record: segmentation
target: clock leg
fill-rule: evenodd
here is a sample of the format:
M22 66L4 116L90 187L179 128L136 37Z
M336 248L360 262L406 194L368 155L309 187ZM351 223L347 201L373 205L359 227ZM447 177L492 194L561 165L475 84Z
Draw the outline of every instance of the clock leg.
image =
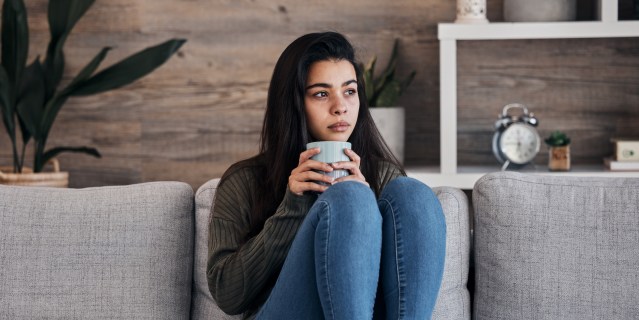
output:
M507 167L510 165L510 161L508 160L506 160L502 166L501 169L501 171L506 171Z

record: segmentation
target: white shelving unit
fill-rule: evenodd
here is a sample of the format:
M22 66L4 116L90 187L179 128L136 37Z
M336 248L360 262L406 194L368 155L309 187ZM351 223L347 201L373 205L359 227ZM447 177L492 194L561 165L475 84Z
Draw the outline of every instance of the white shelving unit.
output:
M498 40L529 39L589 38L639 37L639 21L618 21L617 14L617 0L600 0L599 4L601 21L578 22L522 23L457 24L453 23L439 23L438 28L438 36L440 43L440 167L424 168L408 168L408 175L423 181L431 186L452 186L464 189L472 189L476 180L487 173L501 170L498 166L476 167L458 167L457 160L457 40ZM542 174L581 176L639 177L639 172L617 172L603 171L603 166L573 167L572 171L559 173L549 172L546 167L529 168L524 171Z

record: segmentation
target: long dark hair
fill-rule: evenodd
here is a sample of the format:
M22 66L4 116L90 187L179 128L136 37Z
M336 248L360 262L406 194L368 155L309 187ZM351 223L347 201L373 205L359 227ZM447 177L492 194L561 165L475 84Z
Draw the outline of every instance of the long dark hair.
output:
M235 169L248 166L257 166L259 191L255 195L251 216L251 227L254 232L261 230L264 221L274 213L284 196L287 188L288 178L292 170L297 167L300 153L304 151L307 143L312 141L306 121L304 99L307 75L311 65L315 62L324 60L349 61L355 69L357 80L357 89L360 103L358 118L353 132L349 139L353 149L361 158L361 171L376 194L380 192L379 166L381 161L386 161L395 165L404 173L402 167L384 142L373 121L368 108L362 71L356 61L353 47L343 35L335 32L305 34L294 41L283 52L276 63L269 87L266 111L261 136L260 153L255 157L234 165ZM229 169L222 179L234 170Z

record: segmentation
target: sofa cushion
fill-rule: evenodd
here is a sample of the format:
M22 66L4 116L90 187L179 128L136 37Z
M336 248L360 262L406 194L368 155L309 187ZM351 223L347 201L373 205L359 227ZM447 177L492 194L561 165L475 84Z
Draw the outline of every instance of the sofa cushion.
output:
M476 285L474 309L476 319L639 319L639 214L639 179L623 178L599 178L538 175L527 175L510 172L485 175L475 185L473 196L475 211L475 247Z
M93 319L102 318L125 319L188 319L191 294L193 243L193 191L189 185L177 182L154 182L127 186L69 189L0 186L0 319Z
M469 242L470 233L469 228L468 201L466 196L461 190L448 187L433 188L440 201L445 214L447 227L446 254L446 260L441 288L433 315L433 319L470 319L470 304L468 290L466 286L468 278ZM217 320L240 319L239 316L227 316L218 308L210 294L206 277L206 268L208 252L208 228L212 204L218 179L209 181L199 188L195 196L196 208L196 241L195 258L196 262L194 280L193 305L192 314L194 319L213 319Z

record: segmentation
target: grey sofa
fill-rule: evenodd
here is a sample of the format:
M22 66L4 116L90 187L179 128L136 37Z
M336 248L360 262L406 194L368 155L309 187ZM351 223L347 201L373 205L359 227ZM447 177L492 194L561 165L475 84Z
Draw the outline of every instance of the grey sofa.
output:
M210 180L194 193L190 186L179 182L155 182L126 186L79 189L49 189L0 186L0 319L105 319L240 319L236 316L226 316L216 306L208 291L205 272L208 235L208 220L217 180ZM639 181L628 179L589 179L530 176L511 173L487 175L479 181L474 192L475 212L475 253L476 279L474 319L570 319L598 318L638 319L639 256ZM444 278L433 319L471 319L469 292L467 288L470 253L469 207L465 194L457 188L434 188L444 208L447 224L447 251Z

